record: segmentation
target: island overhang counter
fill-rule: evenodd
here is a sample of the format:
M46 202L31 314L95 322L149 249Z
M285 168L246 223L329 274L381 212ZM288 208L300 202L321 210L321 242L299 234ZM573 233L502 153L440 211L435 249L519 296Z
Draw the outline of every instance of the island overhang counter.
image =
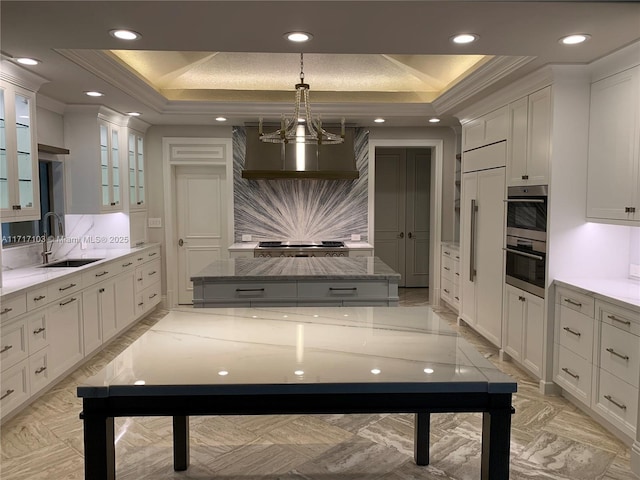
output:
M377 257L334 258L314 257L284 257L280 258L234 258L215 261L191 277L193 284L193 307L250 307L273 306L397 306L400 275Z

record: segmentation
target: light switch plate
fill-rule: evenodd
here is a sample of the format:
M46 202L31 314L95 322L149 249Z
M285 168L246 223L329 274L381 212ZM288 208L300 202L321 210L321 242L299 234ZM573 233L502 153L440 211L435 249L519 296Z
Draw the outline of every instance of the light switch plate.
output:
M160 218L148 218L148 227L151 228L162 228L162 219Z
M358 234L351 234L351 241L359 241L361 240L361 236Z
M248 234L242 234L242 236L241 238L243 242L248 242L252 241L252 235Z

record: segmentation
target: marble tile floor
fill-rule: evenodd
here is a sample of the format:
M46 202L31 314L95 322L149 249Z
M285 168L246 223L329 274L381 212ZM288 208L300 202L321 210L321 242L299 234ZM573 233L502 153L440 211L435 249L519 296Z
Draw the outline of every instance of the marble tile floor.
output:
M173 472L170 418L116 418L117 479L122 480L194 479L223 480L473 480L480 478L480 446L481 416L477 414L433 414L431 429L431 466L419 467L413 463L413 415L324 415L191 417L191 467L185 472ZM636 480L629 467L629 449L564 398L539 395L536 383L514 364L499 361L496 349L468 328L455 327L486 356L503 370L517 379L519 391L515 396L511 448L511 480ZM167 313L157 309L1 428L0 480L67 480L83 478L82 422L77 418L82 406L74 390L82 380L103 366ZM401 305L428 305L428 289L400 289ZM455 314L440 308L441 315L456 325Z

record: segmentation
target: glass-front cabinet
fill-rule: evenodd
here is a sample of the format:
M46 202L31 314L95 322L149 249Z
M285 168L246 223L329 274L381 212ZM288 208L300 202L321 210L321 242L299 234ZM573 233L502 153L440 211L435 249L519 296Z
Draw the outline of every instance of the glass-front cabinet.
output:
M114 210L117 211L122 209L122 200L120 172L119 129L114 126L106 122L99 122L100 140L101 201L101 210L106 211Z
M130 210L146 210L145 195L145 175L144 152L144 139L142 135L134 131L130 131L128 141L129 194Z
M0 82L0 208L3 222L34 220L40 219L39 190L37 160L37 145L35 133L35 94L29 91L5 82Z

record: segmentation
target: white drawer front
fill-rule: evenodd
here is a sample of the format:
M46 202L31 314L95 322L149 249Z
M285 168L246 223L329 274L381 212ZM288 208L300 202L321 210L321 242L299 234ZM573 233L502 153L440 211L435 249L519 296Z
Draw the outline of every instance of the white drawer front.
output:
M82 279L83 287L87 287L94 284L102 281L114 276L120 272L121 268L119 262L109 262L96 267L82 273Z
M150 286L155 283L160 281L161 277L161 263L159 258L146 264L141 267L138 267L142 270L138 274L138 282L137 280L138 287L144 289Z
M148 250L144 252L142 252L144 256L144 260L143 261L145 262L158 259L160 256L160 248L159 246Z
M159 282L156 283L142 291L141 293L136 296L136 316L139 316L147 312L160 302L161 298L161 291L160 293L161 286Z
M597 306L600 320L604 323L609 324L624 331L640 336L640 315L625 309L599 301Z
M442 298L446 300L447 302L452 303L454 302L454 284L450 280L442 278L442 283L441 287L442 291Z
M16 317L26 312L27 310L26 296L23 294L8 298L7 299L3 298L0 307L0 321L3 323Z
M596 404L596 410L622 429L634 436L636 428L637 411L638 401L638 389L610 374L600 368L599 375L598 388Z
M295 282L252 282L234 284L210 283L204 285L203 298L208 299L243 300L251 301L252 299L271 298L281 298L286 299L291 298L296 299L297 286Z
M5 416L29 398L30 394L28 372L28 360L23 360L22 362L2 372L1 376L0 401L0 410L3 416Z
M594 319L563 305L559 305L556 310L559 310L559 319L558 338L556 341L563 346L587 360L591 364L593 360L593 345Z
M556 292L556 302L578 312L593 318L594 316L594 299L590 296L579 293L572 290L566 289L559 287Z
M43 311L37 314L30 315L27 321L27 330L29 337L29 352L31 355L49 344L47 325L47 318L46 313Z
M137 261L135 256L129 256L117 261L116 265L116 269L121 273L135 270Z
M28 358L29 360L30 389L32 395L36 393L49 384L51 380L50 376L49 359L50 354L49 351L49 347L47 347Z
M581 357L560 345L556 345L557 362L555 362L555 372L554 381L574 395L574 396L588 405L590 404L592 379L592 364L586 361Z
M298 295L299 299L316 298L346 299L365 298L383 299L388 298L389 292L388 282L384 281L363 282L355 281L329 281L325 282L298 282Z
M47 290L48 292L48 297L46 302L52 302L68 295L78 292L82 289L82 275L78 274L78 275L69 276L62 279L49 285Z
M18 321L2 326L0 337L0 360L2 367L2 371L20 362L28 357L28 349L27 324L26 320L18 320Z
M443 279L447 279L453 282L454 270L453 261L450 256L442 255L442 269L441 273Z
M600 367L637 388L640 371L640 338L621 330L606 323L602 323L600 357Z
M30 311L38 308L46 304L50 301L48 293L48 286L43 286L32 290L28 290L26 295L27 299L27 310Z

